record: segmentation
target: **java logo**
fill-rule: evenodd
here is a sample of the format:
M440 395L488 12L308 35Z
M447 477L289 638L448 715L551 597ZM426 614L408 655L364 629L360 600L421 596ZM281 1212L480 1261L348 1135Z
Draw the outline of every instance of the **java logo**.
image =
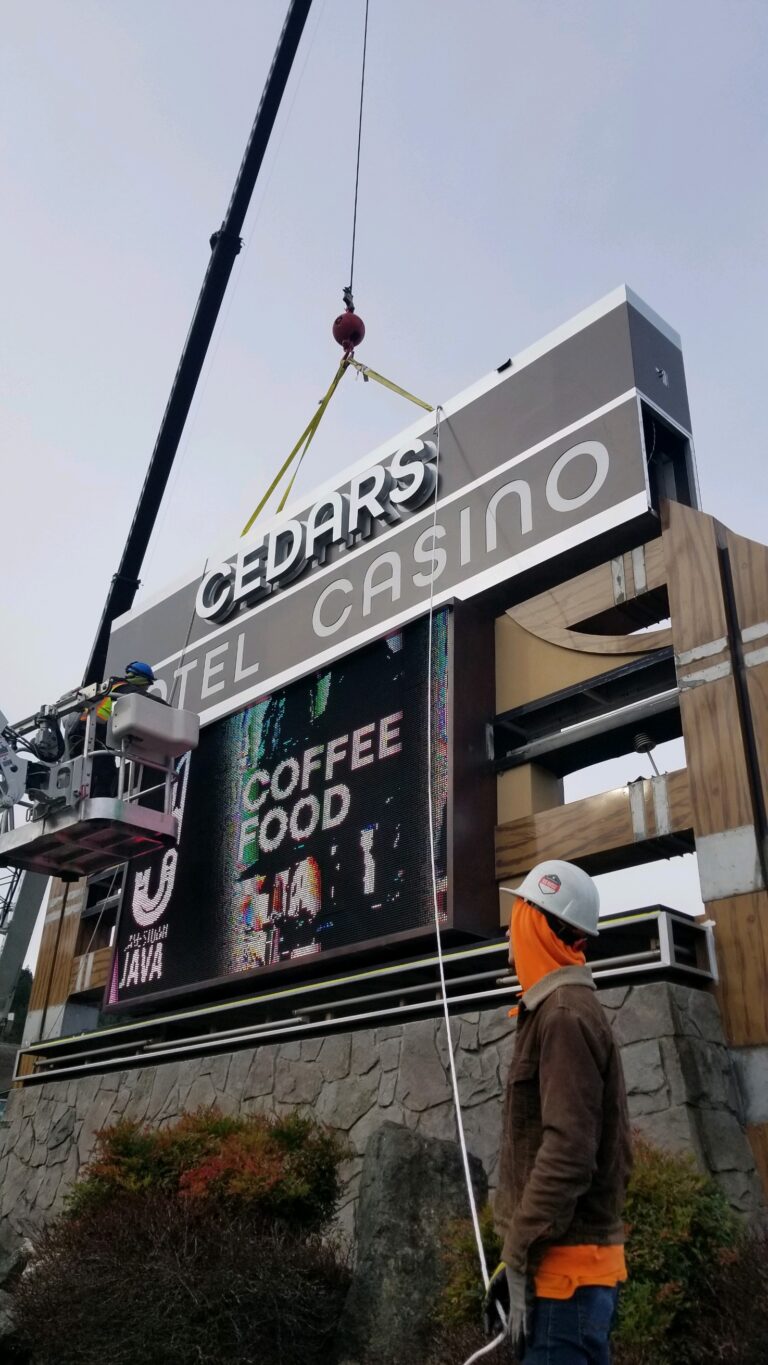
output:
M167 908L173 892L178 860L178 842L175 847L166 851L163 856L154 893L150 889L155 867L154 862L147 868L136 873L131 902L131 912L136 923L143 928L153 925L163 914ZM172 811L178 823L178 840L181 836L188 781L190 756L188 752L180 761L177 771L177 797Z

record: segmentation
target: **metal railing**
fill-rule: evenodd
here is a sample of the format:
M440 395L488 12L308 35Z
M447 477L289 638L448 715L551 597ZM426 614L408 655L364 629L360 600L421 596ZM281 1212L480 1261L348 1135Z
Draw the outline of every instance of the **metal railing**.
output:
M430 954L391 964L354 970L184 1010L111 1025L95 1031L23 1047L19 1056L30 1059L34 1070L22 1076L17 1062L16 1082L26 1085L112 1070L140 1067L168 1060L295 1038L304 1038L436 1016L442 1008L436 956ZM711 924L699 922L664 908L657 907L605 919L601 924L602 955L589 962L599 986L665 978L705 987L716 978ZM453 1014L487 1010L512 1003L519 992L517 978L509 974L505 939L455 948L444 953L449 1009Z

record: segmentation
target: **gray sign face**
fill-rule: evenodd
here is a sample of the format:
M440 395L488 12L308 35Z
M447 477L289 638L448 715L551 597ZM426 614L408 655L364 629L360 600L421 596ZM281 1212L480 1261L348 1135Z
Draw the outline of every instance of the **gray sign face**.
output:
M168 698L211 721L346 653L451 598L469 597L643 513L649 504L639 399L645 396L682 426L688 421L682 359L674 336L623 290L446 407L438 426L429 417L392 445L244 541L238 554L205 563L186 584L118 621L110 645L108 673L119 673L130 658L151 661ZM292 573L280 573L293 554Z

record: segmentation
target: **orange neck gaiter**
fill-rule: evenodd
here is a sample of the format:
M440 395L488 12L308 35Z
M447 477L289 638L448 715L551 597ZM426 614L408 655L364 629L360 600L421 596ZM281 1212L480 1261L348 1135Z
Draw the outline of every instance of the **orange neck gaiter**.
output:
M528 901L518 898L514 902L510 922L510 937L513 949L514 967L524 993L545 976L561 967L576 965L584 965L586 960L583 952L564 943L550 927L543 913Z

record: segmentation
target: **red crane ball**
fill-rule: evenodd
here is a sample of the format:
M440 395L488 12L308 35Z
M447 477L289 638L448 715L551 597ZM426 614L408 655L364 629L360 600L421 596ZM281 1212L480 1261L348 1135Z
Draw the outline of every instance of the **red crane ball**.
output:
M365 334L365 325L361 318L354 312L350 310L346 310L335 319L332 329L334 339L348 355L363 341Z

